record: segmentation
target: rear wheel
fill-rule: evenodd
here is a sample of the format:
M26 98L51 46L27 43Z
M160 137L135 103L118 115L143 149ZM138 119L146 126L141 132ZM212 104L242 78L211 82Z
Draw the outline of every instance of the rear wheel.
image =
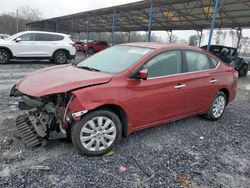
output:
M117 115L110 111L106 110L97 110L87 114L78 122L72 127L71 136L74 146L79 153L83 155L92 156L98 156L106 153L114 147L114 145L120 141L122 133L122 126L120 120Z
M90 55L94 54L94 49L92 48L88 48L87 50L87 54Z
M0 64L4 64L9 62L10 58L10 54L5 50L4 49L0 49Z
M246 77L248 72L248 66L246 65L244 66L240 69L238 73L239 77Z
M57 51L54 55L53 60L54 63L59 64L63 64L67 63L68 59L67 53L65 51L59 50L61 51Z
M207 114L205 114L205 117L211 120L218 120L223 114L226 106L227 100L227 99L224 93L220 91L215 95L215 96L210 106L209 110Z

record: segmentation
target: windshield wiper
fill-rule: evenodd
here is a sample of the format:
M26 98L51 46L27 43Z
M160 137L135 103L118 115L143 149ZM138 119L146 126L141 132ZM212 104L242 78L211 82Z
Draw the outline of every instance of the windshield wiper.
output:
M85 69L86 70L93 71L100 72L100 70L90 67L84 66L78 66L78 68Z

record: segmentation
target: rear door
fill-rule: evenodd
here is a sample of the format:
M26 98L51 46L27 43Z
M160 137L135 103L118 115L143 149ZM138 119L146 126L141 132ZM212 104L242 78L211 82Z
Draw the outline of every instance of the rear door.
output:
M187 107L185 113L186 114L192 114L201 112L206 111L214 95L216 88L217 90L216 83L217 81L213 74L213 67L209 58L207 55L197 51L188 50L184 50L184 54L185 58L184 57L185 72L187 72L181 75L180 75L182 82L182 83L186 85L185 91L186 93Z
M36 36L36 46L37 52L36 52L39 57L51 57L54 51L58 48L59 48L59 43L61 39L62 41L64 37L59 35L53 34L41 33L37 33Z

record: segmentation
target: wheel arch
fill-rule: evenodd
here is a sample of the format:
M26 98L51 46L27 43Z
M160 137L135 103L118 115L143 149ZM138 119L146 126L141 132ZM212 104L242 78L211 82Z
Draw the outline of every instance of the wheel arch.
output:
M12 52L8 47L0 46L0 49L4 49L5 50L10 54L10 58L13 58L13 53Z
M229 102L230 97L229 99L230 95L229 90L226 88L221 88L219 91L224 93L226 97L226 101L227 99L226 104L230 103Z
M54 58L56 52L61 51L63 51L67 53L68 59L70 55L70 54L69 50L68 50L64 48L58 48L60 49L56 49L53 53L52 58Z
M95 109L95 110L102 109L106 109L110 111L111 111L117 115L120 120L122 124L122 128L123 136L127 137L129 133L128 132L128 121L127 114L123 108L115 104L107 104L100 106Z

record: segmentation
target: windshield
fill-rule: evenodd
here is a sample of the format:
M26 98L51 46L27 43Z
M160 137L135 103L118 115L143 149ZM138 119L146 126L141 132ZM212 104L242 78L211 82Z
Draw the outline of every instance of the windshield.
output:
M141 58L150 52L153 49L130 46L116 46L107 49L96 54L81 62L77 65L80 68L85 68L87 67L91 69L97 70L101 72L109 73L114 74L122 72L127 69L134 64Z

